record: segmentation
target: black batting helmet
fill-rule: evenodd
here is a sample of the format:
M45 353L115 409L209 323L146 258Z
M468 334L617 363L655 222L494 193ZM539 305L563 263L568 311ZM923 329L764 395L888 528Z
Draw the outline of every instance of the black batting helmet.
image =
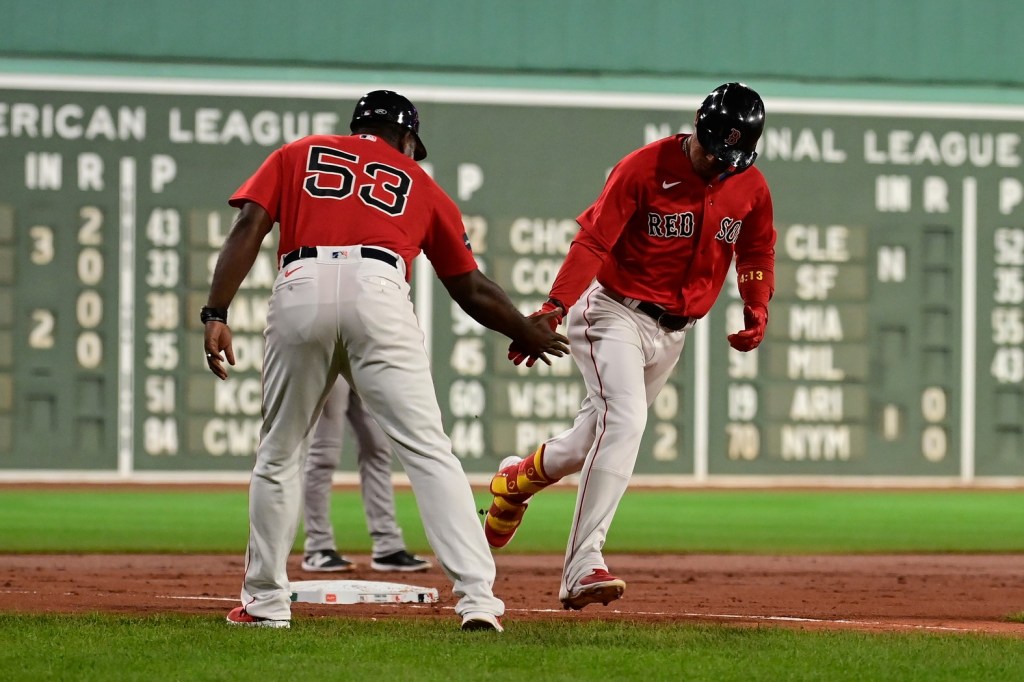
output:
M698 110L695 123L697 139L704 148L722 162L740 172L754 163L757 155L755 149L764 127L765 111L762 99L756 92L743 83L732 82L721 85L707 96Z
M419 119L417 109L407 98L395 92L388 90L376 90L368 93L361 98L355 107L350 125L350 129L353 133L360 124L374 122L390 122L413 133L416 141L416 149L413 158L418 161L426 157L427 152L419 136Z

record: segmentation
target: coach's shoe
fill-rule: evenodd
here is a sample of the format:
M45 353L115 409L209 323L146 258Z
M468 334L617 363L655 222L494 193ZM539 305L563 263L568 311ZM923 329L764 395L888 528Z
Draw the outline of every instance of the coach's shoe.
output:
M485 519L484 530L489 545L494 548L502 548L510 542L521 523L531 496L558 480L547 478L542 469L543 444L534 453L524 459L514 456L505 458L499 465L499 470L491 480L490 491L494 497Z
M412 554L405 550L400 550L391 554L380 557L374 557L371 562L371 569L384 572L417 572L424 571L432 567L432 562Z
M626 584L623 580L612 575L606 569L594 569L591 573L583 578L576 586L569 590L567 597L560 599L564 609L580 610L589 604L600 602L605 605L620 598L624 591Z
M277 620L253 616L247 613L244 606L238 606L231 610L226 618L227 623L235 626L258 627L287 629L290 628L290 620Z
M463 618L461 629L465 631L491 631L500 633L504 631L499 618L493 614L482 612L468 612Z
M351 572L355 567L354 563L341 556L334 550L320 550L305 556L301 564L302 571L312 572Z

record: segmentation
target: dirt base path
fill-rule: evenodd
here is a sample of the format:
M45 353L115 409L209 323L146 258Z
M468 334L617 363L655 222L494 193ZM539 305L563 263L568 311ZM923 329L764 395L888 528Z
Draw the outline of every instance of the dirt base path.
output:
M1024 612L1024 557L1012 555L776 556L696 555L609 555L610 570L628 582L624 598L607 606L592 605L579 612L562 611L558 598L561 555L499 555L495 592L507 605L506 622L542 619L610 619L655 622L694 622L815 629L844 629L1004 634L1024 638L1024 624L1006 620L1009 615ZM237 602L243 567L242 556L204 555L0 555L0 612L104 612L137 614L170 613L224 615ZM438 568L419 574L384 574L369 570L367 556L351 556L361 567L348 574L307 574L300 571L298 555L289 560L292 581L331 578L395 582L437 588L442 598L435 606L379 605L331 606L296 604L292 613L298 625L304 618L333 616L454 618L450 583Z

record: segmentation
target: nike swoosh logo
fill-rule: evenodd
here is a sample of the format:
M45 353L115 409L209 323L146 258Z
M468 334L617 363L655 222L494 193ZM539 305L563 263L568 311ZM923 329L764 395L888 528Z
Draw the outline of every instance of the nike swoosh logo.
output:
M681 183L681 181L671 182L663 181L662 185L663 189L669 189Z
M285 278L289 277L297 271L303 267L304 266L299 266L291 270L286 270L284 273Z

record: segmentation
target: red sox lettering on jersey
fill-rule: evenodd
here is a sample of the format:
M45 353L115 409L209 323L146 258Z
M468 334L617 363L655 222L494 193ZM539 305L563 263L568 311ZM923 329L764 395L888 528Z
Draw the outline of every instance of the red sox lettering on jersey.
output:
M692 237L694 233L694 217L692 213L661 214L653 212L648 212L648 232L650 236L659 237Z
M715 238L731 244L736 244L742 224L742 220L737 220L727 217L722 219L719 230Z
M693 213L664 214L649 212L647 222L649 236L670 238L681 237L693 237L695 226ZM722 219L720 226L715 238L734 245L739 235L739 231L742 225L742 221L727 217Z
M722 289L732 258L736 256L738 273L750 269L773 270L773 255L774 234L771 197L765 179L756 166L722 179L707 181L698 176L680 149L686 134L661 139L629 154L613 170L599 199L577 218L581 228L575 241L585 248L570 250L571 267L562 267L550 294L570 308L595 276L604 286L626 297L655 303L673 314L702 318L708 313Z

